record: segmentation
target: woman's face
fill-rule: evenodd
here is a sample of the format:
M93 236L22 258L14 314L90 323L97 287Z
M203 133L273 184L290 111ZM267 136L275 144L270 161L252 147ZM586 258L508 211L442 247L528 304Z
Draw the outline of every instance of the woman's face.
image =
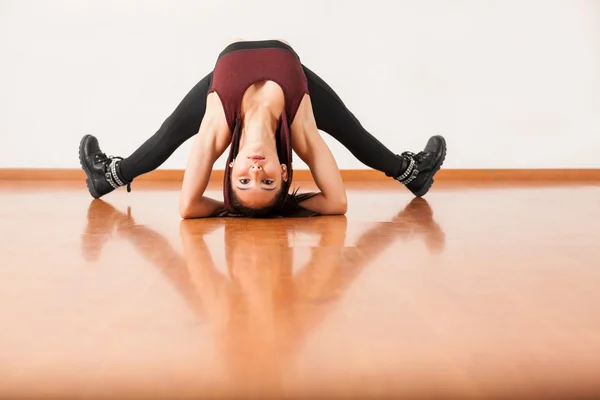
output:
M241 149L232 165L231 178L231 186L237 197L244 206L254 208L261 208L271 204L281 189L283 182L287 182L288 176L286 165L280 164L276 153L269 151L260 151L264 149Z

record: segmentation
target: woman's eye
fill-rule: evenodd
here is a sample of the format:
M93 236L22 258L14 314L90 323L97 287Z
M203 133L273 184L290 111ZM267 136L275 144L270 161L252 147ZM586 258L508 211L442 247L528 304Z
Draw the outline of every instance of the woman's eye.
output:
M273 183L274 181L272 180L263 180L262 183L268 185L274 184Z
M240 179L239 182L244 185L249 183L249 179Z

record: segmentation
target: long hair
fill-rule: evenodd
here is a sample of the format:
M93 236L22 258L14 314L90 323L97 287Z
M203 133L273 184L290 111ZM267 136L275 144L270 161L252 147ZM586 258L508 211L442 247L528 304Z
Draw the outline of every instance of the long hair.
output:
M318 214L302 208L298 203L318 194L316 193L308 193L298 194L296 189L293 193L289 193L293 177L292 158L291 129L284 109L279 120L275 135L276 139L276 145L279 162L287 167L288 179L282 182L281 186L274 199L270 204L260 208L253 208L242 205L233 190L231 178L231 165L238 153L242 127L242 122L240 118L236 118L229 155L226 163L223 186L224 201L225 209L217 211L213 216L230 216L260 218L295 216L313 216Z

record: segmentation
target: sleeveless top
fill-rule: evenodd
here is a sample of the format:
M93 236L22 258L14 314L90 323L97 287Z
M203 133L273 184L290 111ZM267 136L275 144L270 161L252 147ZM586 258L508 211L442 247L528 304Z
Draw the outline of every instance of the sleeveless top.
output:
M283 91L285 103L285 110L290 122L293 120L303 98L304 94L308 93L307 79L301 64L299 57L291 47L277 40L267 41L239 42L227 46L219 56L213 72L212 81L208 93L216 92L222 102L229 129L233 132L236 119L240 118L242 98L247 89L255 83L268 80L277 83Z
M304 95L308 93L307 79L298 56L292 48L284 43L276 40L239 42L228 45L219 56L213 74L211 86L208 93L216 92L222 102L227 122L232 135L232 140L225 170L223 191L225 207L229 212L235 212L231 204L230 187L231 178L229 165L237 155L241 133L241 106L243 95L252 84L263 81L272 81L278 84L283 91L285 104L283 111L278 121L278 127L276 131L276 143L279 162L286 165L288 172L288 180L284 184L283 190L288 191L292 180L292 148L291 125Z

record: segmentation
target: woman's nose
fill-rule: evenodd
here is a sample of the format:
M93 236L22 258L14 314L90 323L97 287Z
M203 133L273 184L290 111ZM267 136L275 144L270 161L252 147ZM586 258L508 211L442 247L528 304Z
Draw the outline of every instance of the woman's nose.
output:
M259 165L255 164L251 166L251 171L256 172L260 171L263 168Z

